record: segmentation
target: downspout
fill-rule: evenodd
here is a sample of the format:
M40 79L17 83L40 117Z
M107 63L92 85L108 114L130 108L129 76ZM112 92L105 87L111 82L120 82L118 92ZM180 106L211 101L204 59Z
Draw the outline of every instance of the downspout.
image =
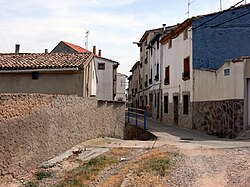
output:
M163 73L161 72L165 71L161 68L163 68L163 48L161 44L160 47L160 68L159 66L160 80L159 90L160 96L160 121L162 121L162 117L163 113L162 111L163 99L162 92L163 94L162 87L162 81Z
M243 130L247 130L249 128L248 124L248 120L249 116L248 117L249 112L247 111L249 111L248 104L249 99L248 96L248 84L246 74L246 65L247 61L244 58L243 66L244 70L243 70L244 72L243 76L244 86L244 90L243 88L244 92L244 112L243 116L244 114L243 121L244 119L243 124Z

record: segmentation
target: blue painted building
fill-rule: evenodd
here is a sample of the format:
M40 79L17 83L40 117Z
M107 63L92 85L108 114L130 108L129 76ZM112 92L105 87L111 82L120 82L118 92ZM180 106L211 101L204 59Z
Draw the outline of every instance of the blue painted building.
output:
M192 22L193 62L193 68L202 68L217 69L227 60L235 57L246 56L250 55L250 4L248 4L234 9L228 10L195 18Z

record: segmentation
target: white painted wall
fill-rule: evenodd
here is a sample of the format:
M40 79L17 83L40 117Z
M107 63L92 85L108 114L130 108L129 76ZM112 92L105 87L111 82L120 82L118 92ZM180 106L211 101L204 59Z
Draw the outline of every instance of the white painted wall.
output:
M95 95L96 97L97 92L96 94L96 90L97 88L96 89L97 85L97 79L96 75L97 67L96 68L95 63L92 63L92 78L91 91L92 95Z
M117 100L122 99L122 101L126 101L126 95L125 97L126 88L126 84L127 76L125 74L117 73L117 84L116 91L117 89L115 100L119 101Z
M194 101L214 101L218 100L237 99L244 99L244 63L240 62L238 62L234 63L230 61L231 62L226 62L223 66L216 71L214 72L203 70L199 70L195 69L194 72L194 90L195 88L194 97ZM230 75L226 76L224 74L224 69L230 69Z
M152 56L150 50L149 51L149 73L148 77L150 80L151 68L152 70L152 88L151 86L150 91L157 90L159 91L160 85L159 87L160 81L160 80L162 72L160 68L161 64L160 65L161 59L160 60L161 56L160 58L161 53L161 49L162 45L160 44L159 43L159 47L157 50L157 43L156 41L152 47ZM157 73L157 64L159 64L159 80L157 81L155 81L155 76ZM150 87L150 84L149 85Z
M108 60L102 58L96 57L94 57L94 61L96 69L97 77L96 94L98 99L105 100L113 100L113 67L114 63ZM105 63L105 70L98 70L98 63Z
M172 39L172 48L168 49L168 43L164 44L163 47L163 65L162 72L163 80L162 82L163 94L169 93L169 102L173 102L173 93L177 93L177 91L180 95L180 102L182 102L182 92L185 91L189 91L190 93L190 99L191 103L193 101L192 80L192 38L191 40L192 33L191 28L189 28L188 35L188 39L184 40L183 37L183 33L180 33L176 38ZM189 56L190 58L190 79L185 81L182 80L182 74L184 70L184 64L183 66L184 60L184 59ZM170 84L168 85L164 85L165 71L165 67L168 67L166 66L170 66Z

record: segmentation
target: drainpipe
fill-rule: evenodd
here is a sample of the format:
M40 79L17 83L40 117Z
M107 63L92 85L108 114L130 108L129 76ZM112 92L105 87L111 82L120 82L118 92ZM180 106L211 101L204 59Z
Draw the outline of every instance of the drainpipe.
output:
M243 76L244 86L243 91L244 89L244 114L243 121L244 119L243 124L243 129L246 130L249 128L248 123L248 117L249 119L248 115L249 111L248 104L249 97L248 99L248 87L246 75L246 63L247 63L246 59L244 59L243 64L244 72Z
M160 121L162 121L162 107L163 99L162 94L163 96L162 85L162 80L163 72L162 74L163 70L163 49L161 44L160 47L160 68L159 66L160 80L159 90L160 96ZM165 31L165 24L163 24L164 28Z

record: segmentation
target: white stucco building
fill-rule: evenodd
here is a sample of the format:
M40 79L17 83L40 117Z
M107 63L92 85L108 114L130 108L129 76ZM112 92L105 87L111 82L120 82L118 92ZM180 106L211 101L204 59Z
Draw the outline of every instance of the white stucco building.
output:
M126 95L127 79L127 75L121 73L117 73L116 86L116 93L115 100L118 101L126 101Z

